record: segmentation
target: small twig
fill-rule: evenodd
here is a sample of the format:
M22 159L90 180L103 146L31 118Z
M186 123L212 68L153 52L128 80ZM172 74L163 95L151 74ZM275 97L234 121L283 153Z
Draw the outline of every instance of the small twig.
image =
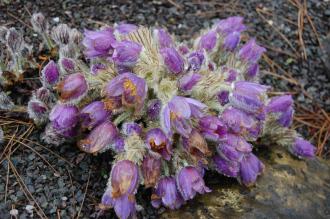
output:
M78 219L79 217L84 203L87 192L87 191L89 184L90 179L91 171L89 171L89 174L85 190L82 202L77 216L76 218Z

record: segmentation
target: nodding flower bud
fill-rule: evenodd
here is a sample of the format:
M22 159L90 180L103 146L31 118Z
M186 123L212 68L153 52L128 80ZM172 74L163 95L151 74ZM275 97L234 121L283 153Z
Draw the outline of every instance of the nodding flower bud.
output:
M282 96L272 97L266 108L266 113L274 115L280 125L284 127L289 127L292 123L294 110L293 109L293 100L291 95L284 95Z
M99 125L94 128L85 139L79 141L78 143L78 147L83 151L87 153L95 153L104 151L113 146L112 144L114 143L118 136L118 131L113 123L109 122L110 121L105 121Z
M46 121L47 121L48 117L48 108L46 104L35 98L32 98L28 103L27 112L28 110L29 118L33 119L36 124L41 124Z
M244 155L241 162L240 163L240 174L239 178L240 182L244 184L246 186L251 186L256 182L257 176L261 174L265 168L262 162L252 153L248 153Z
M59 72L58 68L56 64L56 63L52 60L48 62L48 63L43 69L41 73L42 75L42 84L43 82L44 86L48 86L56 84L58 80L60 75Z
M226 19L220 20L216 25L216 29L218 33L224 36L226 36L232 33L236 32L241 33L241 32L246 30L246 26L243 23L243 17L237 16L233 16L235 17L230 17Z
M229 91L221 91L217 94L217 98L219 102L221 105L222 106L226 105L229 101Z
M115 34L117 33L121 35L126 35L137 30L139 28L136 25L132 24L124 23L120 23L122 24L115 24L114 29L115 27Z
M59 133L64 135L69 133L68 132L74 131L72 129L77 125L79 118L78 119L79 113L78 108L74 106L70 106L61 104L57 104L52 110L49 115L49 119L51 122L54 129Z
M192 199L195 197L196 193L202 194L207 193L212 191L206 186L202 175L198 169L192 166L187 166L183 168L182 168L178 174L177 177L177 183L178 189L180 192L184 200L188 201L186 200Z
M240 40L240 33L236 32L234 32L230 34L225 37L224 40L223 44L223 48L229 51L233 51L238 45Z
M300 158L311 158L315 157L316 148L309 142L300 137L297 137L293 143L289 148L289 151L294 155Z
M162 130L159 128L155 128L150 130L146 133L146 144L147 146L150 150L159 154L166 160L170 160L172 152L172 148L169 140Z
M184 70L184 64L185 66L184 60L181 56L177 51L176 49L171 47L172 48L164 48L160 50L160 53L163 59L165 65L171 73L176 74L182 73Z
M60 24L58 25L52 29L51 34L52 39L56 42L56 44L60 45L60 46L68 44L70 39L70 35L71 29L67 26L69 25L64 24Z
M250 65L249 65L246 71L246 79L249 80L253 79L258 75L259 71L259 65L258 63L254 63Z
M228 177L237 177L239 173L240 169L240 165L239 162L233 161L218 155L217 155L213 157L213 161L215 169L221 174L222 174Z
M122 130L123 134L127 135L128 136L135 134L136 135L140 135L142 132L142 127L138 124L134 122L126 122L122 124Z
M205 56L203 52L201 51L196 51L191 53L190 53L188 57L188 70L190 70L194 72L198 72L201 68L203 64L205 61Z
M201 36L199 42L198 48L200 49L204 49L208 52L210 52L215 48L217 41L217 32L213 30L210 30L210 31Z
M158 208L162 205L171 209L177 209L181 207L184 202L184 201L177 189L176 180L172 177L162 177L158 182L151 197L151 203L153 207Z
M43 34L43 33L48 31L48 28L49 26L47 21L42 13L34 13L31 18L31 23L34 30L35 31L39 33Z
M17 54L15 53L20 53L23 48L24 42L23 35L16 30L15 28L9 28L7 32L6 39L7 46L10 48L11 52Z
M144 181L144 185L146 188L150 187L154 187L158 181L160 176L161 170L161 159L157 158L156 157L149 154L143 159L142 166L142 172Z
M66 78L59 83L58 84L56 88L60 93L60 97L63 102L69 102L73 101L76 102L82 99L86 94L88 90L88 85L83 74L81 73L77 73L69 75Z
M84 38L82 42L86 49L85 49L84 53L87 58L104 57L106 57L111 56L113 52L113 48L112 44L116 42L116 40L112 28L106 28L106 29L95 31L85 30L84 33Z
M251 39L240 49L238 54L240 59L246 62L251 63L255 63L259 60L261 56L266 50L266 49L260 46L256 43L255 39Z
M75 44L78 45L82 42L83 38L83 37L82 33L75 28L74 28L70 30L69 36L69 40L70 42Z
M71 74L75 72L76 70L76 65L73 59L65 57L61 57L58 62L62 72L66 74Z
M183 146L188 153L191 154L196 161L201 162L199 161L206 163L205 157L207 157L211 156L212 152L209 149L206 141L203 137L198 131L194 129L190 134L188 138L182 137L182 142Z
M0 26L0 42L5 44L6 42L6 37L8 30L9 29L4 26Z
M139 173L137 165L132 162L128 160L122 160L115 163L111 171L110 176L109 184L107 189L103 195L101 205L106 208L113 207L115 211L117 216L122 219L132 218L136 218L135 199L135 195L138 184L139 178Z
M192 89L198 82L202 77L200 74L194 73L191 72L191 73L186 74L182 76L179 80L179 85L180 89L184 91L188 91Z
M118 65L129 67L135 65L138 60L141 50L142 52L142 47L141 45L137 43L132 41L124 40L125 41L118 42L113 44L114 50L114 52L112 56L113 61Z
M85 128L91 129L107 120L110 117L111 113L111 112L105 109L105 104L101 101L95 101L85 106L80 112L81 125L84 129Z
M147 111L147 115L150 120L155 120L159 118L159 116L161 108L161 101L158 99L153 99L148 102Z
M154 29L154 39L155 37L157 44L158 42L158 47L161 49L166 48L173 47L174 44L172 39L168 32L164 29L160 28L162 29Z
M44 87L41 87L37 90L36 90L34 94L36 99L37 99L43 102L48 106L52 106L53 105L55 101L55 97L54 95L48 88Z

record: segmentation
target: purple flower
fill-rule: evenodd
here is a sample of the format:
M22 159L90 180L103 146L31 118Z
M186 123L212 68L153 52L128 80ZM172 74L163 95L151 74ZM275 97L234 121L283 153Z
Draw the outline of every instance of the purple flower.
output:
M76 126L78 121L79 112L77 108L78 107L73 106L58 104L52 109L50 113L49 118L52 124L53 128L57 131L62 134L69 130L70 130Z
M158 119L161 107L161 101L157 99L153 99L149 101L147 108L147 115L150 120L154 120Z
M149 149L159 154L166 160L170 160L170 159L172 152L172 148L168 138L160 128L155 128L150 130L149 130L146 135L146 144Z
M227 35L232 33L235 32L241 33L241 32L246 30L246 26L243 23L243 18L238 16L233 16L235 17L230 17L226 19L221 20L216 24L216 28L217 32L223 35L227 36Z
M201 68L205 60L205 57L203 52L201 51L197 51L190 53L187 59L188 59L188 69L194 72L198 72Z
M91 67L91 73L94 75L98 75L99 72L102 71L106 70L107 68L105 64L99 63L95 63L97 64L93 64Z
M184 202L179 192L178 192L175 179L172 177L164 177L159 180L154 192L151 197L151 203L153 207L158 208L159 208L161 204L164 206L174 210L180 208Z
M216 46L217 38L217 32L213 30L212 30L202 35L199 41L199 49L204 49L208 52L209 52Z
M266 112L274 114L277 119L278 123L284 127L288 127L292 124L293 116L293 100L291 95L284 95L282 96L272 97L266 108Z
M43 69L42 72L42 76L43 84L48 85L53 85L58 81L59 77L59 72L58 68L56 64L52 59Z
M177 181L178 189L180 192L184 200L188 201L186 200L192 199L195 197L196 193L202 194L207 193L212 191L206 186L202 176L199 171L195 167L191 166L187 166L183 168L182 168L178 174L177 177Z
M234 89L233 93L229 96L229 98L231 105L248 113L251 113L256 114L257 118L259 115L261 118L264 111L264 104L266 97L266 91L267 91L269 87L267 86L261 85L256 83L243 81L239 81L234 83Z
M117 98L121 98L121 101L123 105L128 106L135 106L139 109L142 107L147 94L147 86L144 80L145 79L140 78L134 74L132 73L124 73L117 76L109 82L106 86L104 90L104 94L109 98L112 99Z
M258 121L252 116L248 114L241 110L234 108L228 108L224 110L224 111L221 115L221 117L223 121L231 131L238 134L242 134L243 136L248 137L257 138L259 135L261 131L261 125L259 121Z
M229 68L225 67L223 67L222 71L223 69L225 77L225 81L230 83L235 81L237 77L238 74L236 70L234 69Z
M172 39L168 32L164 29L155 29L154 32L154 36L158 44L160 49L167 48L169 48L173 46L174 44Z
M122 24L115 25L115 31L122 35L126 35L137 30L138 28L137 26L133 24L121 23Z
M142 166L142 172L144 181L144 185L146 188L150 187L154 187L158 181L159 177L160 177L161 165L161 160L149 154L143 159Z
M78 143L78 147L83 151L87 153L96 153L104 150L111 146L114 141L118 136L118 132L114 124L108 121L105 121L99 125L94 128L85 139L79 141Z
M138 124L134 122L126 122L122 124L122 129L124 134L128 136L133 134L140 135L142 132L142 127Z
M191 73L186 74L182 76L179 80L179 85L180 89L184 91L188 91L192 89L198 82L201 78L202 76L200 74L194 73L191 72Z
M215 168L218 172L226 176L231 177L237 177L239 173L240 169L240 166L238 162L229 160L218 155L217 155L213 157L213 160Z
M203 116L202 110L207 107L200 102L191 98L187 98L179 96L175 96L164 108L162 114L161 120L163 129L168 135L172 135L172 129L180 134L185 137L188 137L192 130L190 118L199 118Z
M132 162L128 160L121 160L116 163L113 167L110 175L110 184L106 191L103 195L102 199L101 204L106 207L114 207L117 216L122 219L126 219L130 217L135 215L135 197L134 195L138 186L139 177L139 173L137 165Z
M48 108L46 104L35 98L32 98L28 103L27 112L28 110L29 117L35 121L36 123L40 123L46 120L46 119L48 115Z
M240 33L238 32L234 32L229 34L224 38L223 46L224 48L225 49L229 51L233 51L236 48L239 43L240 39Z
M248 153L252 151L252 145L249 143L241 136L233 134L227 134L227 137L224 143L229 145L233 147L238 151L246 153Z
M219 102L222 106L226 105L229 101L229 91L227 91L223 90L225 91L221 91L217 94L217 98Z
M259 60L261 56L266 50L266 49L256 44L255 39L251 39L240 49L238 54L240 58L246 62L251 63L255 63Z
M95 101L87 105L80 111L80 115L81 123L82 127L85 128L91 129L103 122L107 120L110 117L111 113L111 112L105 109L105 106L103 102L101 101Z
M85 56L88 58L102 57L106 57L112 54L113 53L113 49L112 45L115 41L116 43L115 37L113 33L113 29L111 28L107 28L107 29L96 31L85 30L84 35L85 35L82 43L87 48L84 52Z
M76 68L74 67L76 66L74 60L70 58L62 57L59 60L59 64L61 68L62 71L68 74L74 73Z
M250 65L249 65L246 73L247 79L252 79L256 76L258 75L259 71L259 65L258 63L254 63Z
M212 154L208 147L207 143L203 137L198 131L194 129L190 134L188 138L183 137L182 140L183 146L197 161L201 161L205 160L205 157L208 157Z
M76 74L71 74L67 76L64 80L59 83L58 84L56 88L60 93L60 97L63 102L75 101L79 100L86 95L86 94L88 90L88 85L83 74L79 73L74 73Z
M181 44L178 46L178 50L180 54L185 55L189 53L189 49L187 45L183 44Z
M261 174L265 168L262 162L252 153L249 153L244 155L241 162L240 163L240 181L246 186L250 186L254 184L256 182L257 176Z
M138 60L140 53L142 50L142 46L139 44L135 42L126 40L122 40L124 41L114 43L113 45L114 49L114 52L112 56L113 61L118 65L129 67L135 65Z
M227 160L237 162L241 161L243 157L243 152L240 151L236 149L236 145L230 145L226 143L221 142L217 147L217 151L219 155Z
M214 116L204 116L206 117L202 117L199 121L199 128L201 132L206 139L214 141L218 141L223 139L226 138L227 133L227 129L226 126L223 121L221 121L218 117Z
M164 62L164 63L170 72L174 74L178 74L184 71L184 60L181 56L177 51L176 49L171 47L172 48L164 48L160 50L160 53L163 58Z
M310 142L303 139L299 137L298 136L295 140L295 142L289 147L289 151L294 155L300 158L313 158L315 155L316 149Z

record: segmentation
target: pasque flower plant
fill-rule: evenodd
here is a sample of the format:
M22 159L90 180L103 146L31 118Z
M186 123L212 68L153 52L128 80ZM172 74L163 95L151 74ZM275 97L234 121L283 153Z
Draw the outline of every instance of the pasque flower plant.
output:
M246 30L242 17L231 17L220 21L190 41L180 43L163 28L150 28L122 23L96 30L85 30L83 39L79 40L79 33L65 25L60 25L54 29L52 38L59 48L59 60L50 60L43 70L41 79L43 87L36 91L29 103L29 113L36 123L47 125L43 138L47 143L59 144L68 139L76 140L79 149L87 153L98 154L111 149L115 155L110 177L100 204L103 211L113 207L118 217L127 218L136 215L136 202L135 195L139 185L152 189L151 204L158 209L161 205L171 209L178 209L187 201L199 195L211 192L203 178L205 170L215 170L228 177L235 177L243 186L253 186L266 167L256 155L256 147L262 147L259 140L267 139L268 143L285 147L298 158L312 158L315 153L315 147L290 128L294 111L292 96L286 95L273 97L267 96L271 87L259 84L259 67L258 62L265 50L255 39L242 43L240 33ZM34 15L35 29L47 29L48 25L40 14Z

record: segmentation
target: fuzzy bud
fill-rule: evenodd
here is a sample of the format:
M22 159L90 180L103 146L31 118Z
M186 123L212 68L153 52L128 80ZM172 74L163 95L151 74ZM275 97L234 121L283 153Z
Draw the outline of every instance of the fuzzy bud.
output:
M71 29L65 24L59 24L59 25L53 28L51 32L52 39L60 46L68 44L70 39L70 35Z
M80 100L85 96L88 90L88 85L85 78L83 74L79 73L75 73L75 74L68 75L65 79L58 84L56 88L60 93L60 97L63 102L67 102L74 101L76 102Z
M59 78L59 72L58 68L56 64L52 59L43 69L41 73L42 75L42 81L44 85L49 86L47 85L52 85L56 84Z
M47 21L42 13L34 13L31 18L31 23L34 30L35 31L42 34L48 31L48 26L49 26Z

